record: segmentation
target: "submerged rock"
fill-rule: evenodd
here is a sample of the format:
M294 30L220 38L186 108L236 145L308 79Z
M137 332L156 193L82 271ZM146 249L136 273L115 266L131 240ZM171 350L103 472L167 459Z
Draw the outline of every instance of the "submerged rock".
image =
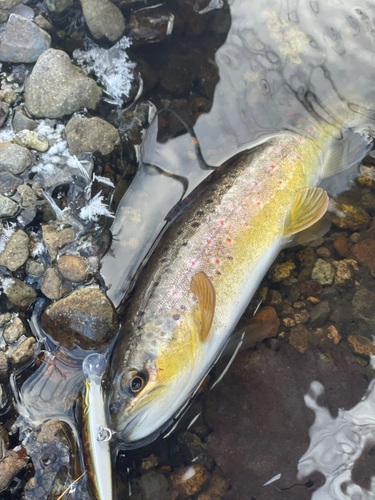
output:
M0 61L19 63L31 63L37 61L38 57L51 46L51 39L50 35L26 18L16 14L11 14L8 21L4 32L1 37L0 50Z
M352 248L352 252L357 259L362 263L368 266L370 270L372 276L375 277L375 239L369 238L355 244Z
M186 494L190 496L195 495L201 491L204 485L209 479L209 474L203 466L197 464L193 464L183 468L177 471L173 474L171 478L173 486L177 487L181 486L183 490Z
M33 116L49 118L59 118L72 113L84 107L91 109L95 109L99 103L102 93L100 87L90 78L84 75L81 69L71 63L69 56L65 52L53 49L49 49L40 56L25 84L25 104L27 109Z
M75 155L84 152L99 152L103 155L109 155L120 142L120 137L117 129L101 118L77 118L73 117L66 126L65 131L70 154Z
M322 259L318 259L312 271L311 275L312 279L316 281L321 285L328 285L332 284L335 274L334 268L330 263L325 261Z
M49 254L52 260L55 260L57 256L58 250L63 247L67 244L72 242L74 238L74 231L68 228L58 231L57 226L46 225L42 226L43 239L46 245Z
M46 271L41 288L42 293L47 297L53 300L61 299L62 295L62 283L60 278L56 272L53 268L48 268Z
M6 294L9 301L22 309L26 309L33 301L36 298L37 294L33 288L20 280L16 278L9 278L4 289L4 293Z
M27 459L21 458L20 457L17 452L9 453L7 451L5 457L0 460L0 492L4 491L16 475L25 467L27 463Z
M22 146L15 144L9 143L0 146L0 169L5 170L15 175L22 174L31 163L33 159L32 153L26 148Z
M0 193L4 195L5 196L11 196L14 194L15 190L19 188L22 184L23 183L22 179L19 178L8 172L0 170Z
M16 5L22 3L22 0L0 0L0 8L3 9L10 9Z
M353 231L357 231L363 229L367 227L370 221L370 217L366 211L361 208L345 204L341 205L337 204L337 207L339 215L332 218L332 222L338 227L344 229L350 229Z
M118 7L108 0L80 0L84 17L91 33L94 38L99 40L106 37L110 42L115 42L120 39L125 29L125 22L123 14Z
M17 318L14 318L10 325L6 327L3 334L5 342L9 345L10 344L12 344L18 340L22 335L26 334L26 330L24 325L22 321L19 317L15 317Z
M160 5L139 9L131 14L129 22L130 32L132 37L139 42L155 42L164 40L166 36L172 33L174 22L174 16L171 11L166 8L165 5Z
M31 187L25 184L21 185L17 188L17 193L21 196L22 200L22 207L28 207L33 206L36 202L37 198L36 195Z
M67 8L73 5L73 0L46 0L46 5L47 7L50 11L59 13L63 11Z
M40 277L44 274L45 270L45 266L42 264L31 259L28 259L26 263L26 271L29 276L34 277Z
M24 264L29 256L29 238L27 234L21 230L17 230L11 237L6 246L4 250L0 255L0 265L5 266L11 271L15 271Z
M367 332L368 330L373 331L375 327L375 294L371 291L364 288L360 288L355 294L352 301L353 309L353 317L355 321L359 327L363 332Z
M17 132L27 129L29 130L33 130L37 128L38 124L37 122L26 116L25 112L22 109L18 108L15 113L12 124L14 129L16 133Z
M59 272L68 280L77 283L85 281L86 277L87 264L85 262L81 257L72 255L64 255L59 258L58 263Z
M34 347L37 341L32 337L30 337L25 340L12 352L11 359L14 364L18 364L23 363L27 361L33 356L35 352Z
M20 146L24 146L31 149L34 149L40 152L44 152L48 150L49 146L48 140L43 135L31 130L26 129L19 132L14 136L13 141Z
M9 106L8 104L4 102L0 102L0 127L2 127L6 120L8 116L9 110Z
M101 291L96 288L83 288L74 292L67 297L60 300L50 305L43 314L41 320L44 330L53 337L55 341L70 349L76 344L85 349L99 348L110 341L118 330L118 322L117 315L111 303Z

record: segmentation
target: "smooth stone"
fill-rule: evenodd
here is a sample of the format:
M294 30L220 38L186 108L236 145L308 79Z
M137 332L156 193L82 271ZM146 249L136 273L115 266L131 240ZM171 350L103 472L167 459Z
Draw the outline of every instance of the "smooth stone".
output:
M99 151L102 155L109 155L120 142L120 137L117 129L101 118L77 118L73 117L66 126L65 131L66 136L69 147L69 151L71 155L76 155L83 152L95 152Z
M32 206L36 203L36 199L37 199L36 195L31 187L25 184L18 186L17 191L22 199L22 207L28 207Z
M102 94L101 88L96 84L94 80L84 75L83 71L79 68L71 63L69 56L65 52L53 49L49 49L40 56L25 84L25 104L27 109L30 114L36 117L53 118L59 118L73 113L82 108L95 109L100 101Z
M310 313L310 322L311 326L316 327L324 326L323 325L324 323L328 317L330 313L330 307L328 301L323 301L318 304L314 306Z
M8 198L0 194L0 217L11 217L15 215L19 209L19 205L15 202Z
M10 9L16 5L22 3L22 0L0 0L0 8L3 9Z
M57 227L48 225L43 225L42 227L43 239L46 245L49 254L52 260L55 260L57 256L58 250L67 244L72 242L74 238L74 231L70 229L64 229L57 232Z
M38 124L37 122L26 116L26 115L22 109L23 108L18 108L15 112L13 119L12 125L15 132L19 132L26 129L31 130L33 130L37 128Z
M50 32L56 31L54 29L54 27L44 16L40 14L41 15L36 16L33 22L45 31Z
M59 300L62 296L62 283L60 278L56 272L53 268L47 268L43 281L41 288L42 293L47 297L53 300Z
M5 10L0 9L0 24L2 24L6 22L9 18L9 13Z
M22 230L18 230L13 234L8 242L5 247L4 251L0 255L0 265L7 267L11 271L15 271L24 264L29 256L29 238L27 234Z
M91 349L101 347L112 339L118 330L118 322L117 315L113 306L104 294L96 288L82 288L74 292L68 296L48 306L42 316L41 320L43 328L53 339L65 347L71 350L76 344L83 349Z
M371 238L367 238L354 245L351 250L356 259L367 266L370 270L372 276L375 277L375 239Z
M26 263L26 273L30 276L34 278L38 278L42 276L44 274L45 270L45 266L42 264L38 262L31 259L28 259Z
M14 364L19 364L29 360L34 354L34 345L36 344L36 340L32 337L30 337L25 340L12 352L11 359Z
M9 112L9 106L7 103L3 102L0 101L0 127L2 127L6 120L8 116Z
M13 141L17 144L31 149L34 149L40 152L44 152L48 150L49 146L49 143L46 137L36 132L31 130L26 129L19 132L13 137Z
M9 15L12 14L16 14L29 20L33 20L35 16L35 14L34 10L30 7L23 3L17 5L13 7L9 10Z
M2 327L12 319L12 315L9 313L5 313L0 315L0 327Z
M48 10L59 13L63 11L67 8L73 5L73 0L46 0L46 5L48 9Z
M81 257L72 255L64 255L59 258L57 263L59 271L63 275L65 279L77 283L85 281L86 277L86 272L87 266L85 262Z
M9 89L0 90L0 101L3 101L7 103L8 104L13 104L17 99L17 94L13 89L7 88Z
M23 180L16 176L8 172L2 171L0 169L0 193L6 196L12 196L18 188L22 185L23 181Z
M125 29L125 20L121 11L118 7L108 0L80 0L84 17L91 34L95 39L99 40L106 37L110 42L115 42L120 39Z
M14 318L10 325L4 330L3 334L5 342L9 345L12 344L18 340L21 336L26 334L26 329L22 321L19 317L15 317L17 318Z
M36 62L39 56L51 46L51 36L31 21L17 14L11 14L6 25L5 32L1 35L0 50L0 61L19 63L29 63Z
M353 309L353 317L360 330L365 333L371 332L375 327L375 294L371 291L364 288L360 288L355 294L352 301Z
M0 143L0 169L4 170L16 175L23 173L26 169L31 164L33 160L33 156L31 152L26 148L12 143L6 143L2 145Z
M8 300L13 304L25 310L33 301L37 296L37 294L33 288L22 281L16 278L10 278L5 287L4 292L7 296Z

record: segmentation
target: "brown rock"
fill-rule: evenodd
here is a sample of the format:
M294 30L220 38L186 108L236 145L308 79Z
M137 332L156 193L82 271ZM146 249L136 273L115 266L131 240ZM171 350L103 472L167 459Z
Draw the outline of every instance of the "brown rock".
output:
M61 279L53 268L48 268L46 271L41 288L42 293L47 297L53 300L61 299L62 295L62 286Z
M302 354L306 352L311 335L309 331L306 327L300 324L293 328L292 327L291 333L289 339L290 344L297 350Z
M316 253L318 256L324 259L326 259L330 257L331 255L331 251L326 247L319 247L318 249L317 247Z
M330 325L328 328L328 338L332 339L335 345L337 345L339 344L342 337L341 336L337 329L334 325Z
M15 317L14 319L6 329L5 329L3 334L5 342L9 345L17 341L22 335L26 334L26 330L24 325L22 321L19 317Z
M34 353L34 347L32 347L36 344L36 340L32 337L29 337L23 342L13 351L12 356L12 360L14 364L18 364L28 360L30 358L31 358Z
M87 266L84 260L80 257L72 255L64 255L59 258L58 263L59 272L68 280L77 283L85 281L86 277L86 272Z
M229 483L222 472L219 467L216 467L210 477L208 487L206 491L202 493L198 496L198 500L220 500L229 488Z
M290 277L291 271L295 269L296 265L292 262L285 262L277 264L274 265L271 273L272 277L273 282L279 282L284 280Z
M284 318L282 320L283 327L284 326L288 328L294 327L296 325L296 321L292 318L288 317Z
M22 230L18 230L12 235L0 257L0 265L5 266L11 271L15 271L25 263L29 255L29 251L28 246L29 238L27 234Z
M43 235L43 239L47 247L49 253L52 260L55 260L57 256L58 250L67 244L73 241L74 237L74 231L70 229L65 229L58 231L57 227L49 225L43 225L42 228Z
M342 229L350 229L353 231L358 231L364 229L366 229L370 222L370 217L366 211L361 208L346 204L337 204L338 216L333 216L332 222L338 227Z
M375 355L375 345L371 340L366 337L359 335L352 335L348 337L349 344L350 343L351 344L354 350L357 354L366 355L370 356L371 355Z
M349 253L349 249L348 245L347 240L344 236L339 236L334 242L334 247L339 254L343 258L347 257Z
M8 360L4 352L2 351L0 351L0 375L4 375L8 370Z
M314 280L309 280L299 284L299 289L301 294L307 297L316 297L322 292L323 288L321 284Z
M64 433L64 427L61 421L56 418L52 418L54 419L49 420L43 424L37 438L37 443L58 442L62 439L57 435L61 432Z
M372 276L375 277L375 239L369 238L355 244L352 248L352 252L357 259L362 263L368 266L370 270Z
M297 253L297 257L299 260L302 266L310 266L314 263L315 259L315 254L313 248L309 247L306 247Z
M305 309L301 309L300 311L295 313L294 316L294 317L296 324L303 324L307 323L310 318L310 313Z
M208 481L209 477L209 473L200 465L194 464L183 468L173 474L171 478L172 482L175 487L181 485L184 491L190 496L194 495L200 492L204 484Z
M11 278L7 283L4 292L7 296L9 301L13 304L25 310L33 301L36 298L37 294L34 289L30 286L24 283L20 280L15 278Z
M13 479L26 465L27 461L26 461L19 457L17 453L12 452L6 455L0 462L0 492L4 491Z
M260 322L264 323L268 323L270 327L268 337L276 337L280 323L277 313L274 307L270 306L266 306L259 309L255 315L250 319L250 324L260 323Z

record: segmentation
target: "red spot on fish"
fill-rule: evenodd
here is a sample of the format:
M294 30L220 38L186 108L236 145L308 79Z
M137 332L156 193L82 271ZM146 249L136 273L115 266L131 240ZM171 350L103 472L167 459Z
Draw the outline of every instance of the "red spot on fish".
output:
M236 205L232 205L232 208L235 209L238 207Z
M224 221L222 221L224 220L220 221L220 225L224 225Z
M258 182L256 181L255 180L253 184L254 186L258 185Z
M227 241L226 239L227 243L231 243L232 242L231 238L227 238Z
M325 118L326 121L330 121L331 119L331 118L328 114Z
M249 224L246 222L244 224L245 227L248 227Z
M298 141L301 142L303 141L303 138L302 137L298 137Z
M177 291L175 289L172 293L173 295L177 295Z
M258 207L261 205L261 202L258 202L254 205Z
M208 277L210 278L208 279L213 280L213 277L211 276Z
M211 240L207 240L207 244L211 244Z
M275 165L273 164L269 167L272 169L276 168L275 167Z
M277 182L280 184L282 184L282 181L280 180Z
M191 265L194 266L195 264L194 260L193 262L192 260Z
M297 160L300 160L301 158L298 154L296 157Z
M276 148L272 148L272 151L275 152L277 151Z
M215 259L215 263L219 264L220 262L220 260L219 259Z
M315 131L314 130L314 127L309 127L308 131L311 132Z

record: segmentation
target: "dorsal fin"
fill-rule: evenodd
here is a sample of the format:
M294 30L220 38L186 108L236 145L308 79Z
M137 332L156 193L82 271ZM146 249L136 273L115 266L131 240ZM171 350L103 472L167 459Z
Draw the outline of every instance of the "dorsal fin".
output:
M213 285L205 272L198 272L191 280L191 290L194 295L197 298L201 314L201 332L200 337L202 342L206 342L211 327L214 315L216 302L216 293Z

